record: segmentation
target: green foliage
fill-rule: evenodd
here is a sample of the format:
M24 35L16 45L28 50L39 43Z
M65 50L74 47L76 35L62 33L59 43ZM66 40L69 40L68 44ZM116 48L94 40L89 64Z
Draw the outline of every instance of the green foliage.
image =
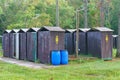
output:
M74 7L74 9L81 8L83 5L83 0L65 0L68 1L69 5Z
M56 24L56 0L0 0L0 35L5 29L22 28L26 27L30 27L51 26L55 26ZM60 27L65 28L75 28L76 24L76 17L75 19L76 14L75 13L77 8L81 9L84 8L84 4L83 0L59 0L59 4L60 20ZM115 34L117 33L118 21L118 13L120 12L119 7L120 1L118 0L105 0L104 8L105 12L105 26L109 27L115 30L114 32ZM88 26L91 27L95 27L100 25L100 11L99 6L100 8L100 4L99 0L88 0ZM84 11L80 11L80 27L84 27Z
M12 0L8 2L6 0L4 1L0 1L1 2L0 6L1 6L0 10L0 14L2 14L0 18L1 18L0 22L1 24L0 28L1 27L4 25L4 29L22 28L27 27L34 27L38 26L36 27L43 26L55 26L56 21L55 19L56 15L55 17L56 13L55 15L56 8L54 7L56 7L55 0L26 0L28 1L21 0L23 1L16 0ZM69 6L67 1L63 0L61 0L60 3L60 26L64 28L73 28L73 22L72 18L74 17L74 8L71 6ZM6 17L1 17L4 15ZM2 22L4 18L4 20L6 21ZM5 4L7 5L2 5ZM3 11L1 10L4 9ZM6 23L8 24L5 24Z
M1 7L0 8L0 14L3 14L3 11Z
M112 55L114 59L115 58L117 53L117 49L113 49L112 51Z
M39 16L39 14L35 17L34 17L33 21L28 25L31 27L36 26L34 27L38 26L37 27L41 26L52 25L50 22L50 18L49 14L43 13L42 12Z
M98 5L98 1L96 0L90 0L89 4L88 5L88 11L89 9L88 14L89 22L88 20L89 26L90 27L95 27L100 25L99 21L100 22L99 20L101 19L99 17L100 13Z
M120 12L120 7L119 9L120 1L120 0L110 0L112 1L112 5L110 15L111 19L110 24L111 22L111 28L115 30L114 33L117 34L118 32L118 15Z

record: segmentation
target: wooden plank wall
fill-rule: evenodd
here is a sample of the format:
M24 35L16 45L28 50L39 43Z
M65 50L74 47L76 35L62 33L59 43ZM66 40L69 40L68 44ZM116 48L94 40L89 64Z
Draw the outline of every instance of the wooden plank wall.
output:
M27 60L35 62L37 59L37 33L35 32L27 32Z
M19 51L19 59L22 60L26 60L27 52L27 44L26 39L27 41L26 37L26 33L19 33L20 37L19 35L20 40L19 38L20 43L18 44L20 44L19 47L20 48Z
M9 46L9 33L5 33L7 34L3 34L3 56L5 57L9 57L10 53L9 55L10 52L8 51L10 51Z

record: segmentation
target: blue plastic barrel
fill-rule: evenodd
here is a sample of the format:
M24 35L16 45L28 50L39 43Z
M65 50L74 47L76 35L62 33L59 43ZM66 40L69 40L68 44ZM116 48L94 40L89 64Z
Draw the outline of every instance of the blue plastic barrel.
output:
M57 50L53 50L51 54L51 61L52 65L60 65L61 58L60 53L61 52Z
M61 64L68 64L68 51L66 50L62 50L60 51L61 57Z

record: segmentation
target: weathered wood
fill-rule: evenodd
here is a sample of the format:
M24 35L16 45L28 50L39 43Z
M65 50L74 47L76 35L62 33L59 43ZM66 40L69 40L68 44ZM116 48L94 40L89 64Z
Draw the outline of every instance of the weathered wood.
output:
M14 37L14 33L10 33L10 46L9 44L10 52L10 58L15 58L15 42L13 41L15 41Z
M35 32L27 32L27 60L32 61L36 62L35 61L37 60L37 33Z
M14 42L13 48L14 46L14 51L13 49L14 53L13 58L19 59L19 32L18 34L19 29L14 29L11 31L11 35L12 33L14 37L14 41L13 44Z
M19 39L20 37L19 41L19 45L20 43L19 48L19 59L22 60L26 60L27 50L27 44L26 39L27 41L26 37L26 33L19 33Z
M98 57L105 60L109 60L112 59L112 53L113 43L112 30L111 30L107 28L102 27L100 28L91 29L87 34L88 49L88 53L95 57Z
M74 38L73 32L71 32L68 30L66 30L65 35L65 48L68 52L70 54L74 54L74 39L73 36Z
M79 31L79 45L78 43L79 54L87 54L87 31L90 29L88 28L80 28ZM76 42L75 44L76 40L76 30L74 33L74 49L76 46Z
M37 41L38 37L37 39L37 33L39 29L40 31L40 28L30 28L29 30L28 28L26 35L27 33L27 54L26 59L29 61L33 61L33 62L37 61L37 54L38 56L37 51L37 44L38 46Z
M64 50L64 30L60 29L62 28L52 27L42 27L44 28L40 28L42 29L38 31L38 60L42 63L50 63L51 62L50 59L50 55L52 50Z
M79 41L78 46L79 54L86 54L86 33L82 32L79 32ZM76 46L75 42L76 40L76 33L74 33L74 46Z
M3 48L3 56L5 57L9 57L10 54L9 43L10 45L9 40L9 33L4 33L3 36L3 43L2 41L3 45L2 44Z

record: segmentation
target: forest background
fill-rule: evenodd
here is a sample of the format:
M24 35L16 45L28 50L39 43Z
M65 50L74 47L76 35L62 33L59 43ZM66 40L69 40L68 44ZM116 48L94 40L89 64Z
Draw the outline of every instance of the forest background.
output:
M0 34L2 34L5 29L12 29L27 28L34 27L51 26L55 26L56 24L56 0L0 0ZM72 29L76 27L76 9L80 9L84 8L84 4L83 0L59 0L59 15L60 27L64 28L65 29L70 28ZM105 19L104 26L107 27L111 28L114 30L114 34L117 34L118 32L118 16L120 12L120 7L119 9L120 4L120 0L104 0L104 6L103 4L104 10ZM98 0L88 0L88 21L88 27L95 27L100 26L100 1ZM83 28L84 26L84 11L80 11L80 24L79 28Z

